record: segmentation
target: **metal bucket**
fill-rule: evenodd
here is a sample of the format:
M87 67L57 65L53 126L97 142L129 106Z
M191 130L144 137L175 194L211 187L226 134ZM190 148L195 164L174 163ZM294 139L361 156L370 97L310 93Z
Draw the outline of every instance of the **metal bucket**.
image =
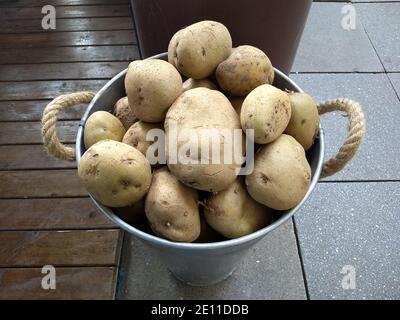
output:
M190 285L203 286L215 284L229 277L235 269L236 265L245 255L248 249L270 232L292 217L307 199L317 183L322 169L324 149L324 136L321 127L320 134L313 146L306 154L312 170L312 179L308 192L300 203L291 210L279 213L273 223L255 233L236 239L212 243L186 243L172 242L144 232L128 224L121 219L109 208L102 205L92 197L95 204L106 216L123 229L141 240L150 248L156 251L158 255L164 262L169 270L180 280ZM84 124L91 113L101 110L109 110L119 98L125 96L124 80L127 69L114 77L98 92L89 105L81 120L76 143L76 158L78 163L85 150L83 139ZM286 89L298 92L303 92L298 86L279 70L275 70L275 80L274 85L282 89ZM168 55L164 53L150 58L166 59Z

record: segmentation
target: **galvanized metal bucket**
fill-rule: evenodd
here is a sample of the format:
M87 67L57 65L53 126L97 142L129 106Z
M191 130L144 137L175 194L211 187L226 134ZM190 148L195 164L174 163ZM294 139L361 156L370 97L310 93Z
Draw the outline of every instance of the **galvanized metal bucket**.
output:
M199 286L211 285L219 282L230 276L238 263L252 246L273 230L277 228L293 216L307 199L316 185L322 170L324 150L324 135L321 128L320 134L313 147L306 153L312 170L312 180L308 192L300 203L294 208L281 214L272 224L252 234L236 239L212 243L184 243L172 242L144 232L128 224L121 219L109 208L102 205L92 197L95 204L106 216L123 229L141 240L151 249L156 251L158 255L164 262L169 270L180 280L190 285ZM124 70L108 82L95 96L89 105L81 120L76 142L76 159L78 163L85 150L83 139L83 133L86 120L93 112L101 110L109 111L118 99L125 96L124 80L127 70ZM275 69L275 80L274 85L282 89L286 89L297 92L302 92L301 88L280 71ZM150 58L166 59L168 55L164 53Z

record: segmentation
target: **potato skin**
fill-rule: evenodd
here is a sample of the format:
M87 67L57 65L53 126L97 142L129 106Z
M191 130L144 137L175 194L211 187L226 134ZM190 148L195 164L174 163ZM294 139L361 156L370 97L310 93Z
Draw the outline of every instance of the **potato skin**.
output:
M110 113L105 111L97 111L90 115L85 124L84 133L84 140L85 148L87 149L99 141L108 139L117 141L121 141L126 131L123 125L119 120L119 119Z
M290 93L289 95L291 106L291 118L289 124L284 132L292 136L302 145L305 150L307 150L312 146L317 135L319 131L319 115L317 107L312 97L305 93Z
M168 111L164 125L166 136L166 145L168 165L171 172L183 183L195 189L211 192L221 191L227 188L236 178L236 169L241 167L241 163L235 163L227 164L223 163L224 155L224 145L221 141L220 155L221 163L214 164L212 163L194 164L172 163L168 160L169 150L168 152L169 139L176 140L178 150L189 141L184 138L179 138L181 131L187 129L196 131L198 139L198 156L192 160L201 160L201 133L202 129L214 129L220 132L226 129L233 133L235 129L240 129L239 118L229 101L223 94L218 91L205 88L197 88L185 92L177 99ZM237 159L241 156L242 146L242 142L236 140L232 152L232 159ZM170 123L176 123L178 139L174 138L173 131L170 127Z
M197 239L200 234L200 218L198 206L198 195L196 191L185 186L173 175L164 167L154 172L151 186L145 201L145 208L146 216L154 233L160 236L173 241L187 242L191 242Z
M283 133L278 139L271 143L262 147L255 155L255 164L253 173L246 177L246 183L248 192L256 201L276 210L287 210L296 206L304 197L309 187L311 178L311 169L305 155L305 152L301 145L292 137Z
M124 136L122 142L132 146L139 150L142 154L146 156L147 149L153 142L146 140L146 136L149 131L153 129L163 129L162 123L147 123L142 121L138 121L130 127Z
M254 129L254 139L257 144L266 144L271 142L278 138L285 130L290 120L291 114L291 109L289 97L287 93L270 85L266 84L258 87L251 92L245 99L243 103L240 116L241 124L243 130L250 129Z
M124 207L132 205L141 199L149 189L151 181L151 168L147 159L136 149L130 146L120 142L109 140L103 140L93 145L85 152L80 161L78 167L78 174L82 183L89 193L102 204L111 207Z
M174 101L182 92L182 79L178 71L172 65L165 61L157 59L151 59L147 60L137 60L130 63L128 69L125 79L125 88L128 98L129 104L136 117L141 120L147 122L155 123L163 121L166 113L168 109Z
M168 61L178 69L180 73L189 78L200 79L206 78L212 74L220 63L230 55L232 48L232 40L228 29L221 23L213 21L201 21L178 31L172 38L168 47Z
M216 70L216 76L219 86L230 95L235 96L245 96L257 87L263 84L272 84L274 79L274 69L269 59L265 53L259 49L255 47L247 45L243 45L233 49L231 55L224 61L219 64Z
M272 215L272 210L253 200L247 192L242 179L238 178L228 189L211 195L206 201L204 208L204 215L207 222L210 226L222 235L231 239L241 237L252 233L266 226L271 221Z
M131 125L138 121L132 110L129 105L128 98L129 97L124 97L120 99L119 99L114 106L113 110L113 114L119 119L125 128L127 131Z
M202 79L198 80L190 78L183 82L183 92L188 91L188 90L200 87L204 87L213 90L217 90L217 86L211 81L208 79Z

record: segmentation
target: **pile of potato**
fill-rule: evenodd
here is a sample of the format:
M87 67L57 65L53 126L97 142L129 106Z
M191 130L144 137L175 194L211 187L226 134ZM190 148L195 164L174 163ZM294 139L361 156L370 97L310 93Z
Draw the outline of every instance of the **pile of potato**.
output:
M93 197L106 206L112 207L115 213L127 222L136 226L148 225L147 231L169 240L185 242L208 242L240 237L255 232L272 222L273 211L292 209L303 199L310 185L311 171L305 152L311 147L318 133L319 119L317 108L312 98L308 94L285 91L273 86L274 70L270 60L264 52L257 48L247 45L232 48L232 40L228 29L220 23L212 21L202 21L180 30L172 37L168 49L168 62L156 59L135 61L130 63L125 79L126 96L117 101L112 112L100 111L93 113L86 121L84 133L85 152L79 164L78 173L83 184ZM167 164L150 165L146 153L153 142L145 140L147 133L153 129L165 130L165 147L167 155L172 131L169 120L176 121L178 133L188 129L253 130L255 147L254 170L248 176L238 176L238 170L244 163L236 161L230 164L199 164L173 163L167 157ZM232 153L243 157L242 145L234 144ZM178 140L176 144L181 147L188 140Z

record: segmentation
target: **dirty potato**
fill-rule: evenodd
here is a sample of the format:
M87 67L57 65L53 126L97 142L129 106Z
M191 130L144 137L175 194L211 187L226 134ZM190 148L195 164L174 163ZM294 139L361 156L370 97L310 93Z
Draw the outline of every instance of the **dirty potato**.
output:
M198 206L198 195L196 190L189 188L181 183L176 177L169 172L166 166L154 172L151 186L145 201L145 208L146 216L154 233L164 238L174 241L187 242L191 242L197 239L200 234L200 218Z
M309 188L311 179L311 168L307 161L303 147L292 137L283 133L278 139L271 143L263 146L255 155L254 171L246 177L246 183L249 194L258 202L276 210L287 210L293 208L302 200Z
M110 113L105 111L97 111L90 115L85 124L84 135L84 140L85 148L87 149L99 141L108 139L117 141L121 141L125 133L125 129L123 125L119 119Z
M234 139L235 130L240 129L239 117L226 97L218 91L205 88L197 88L186 91L178 98L168 111L164 125L166 133L167 156L169 169L181 182L195 189L212 192L224 190L236 180L237 172L242 163L242 139ZM173 161L170 150L174 153L177 149L181 156ZM215 140L219 149L215 150L209 144ZM176 142L175 149L169 142ZM229 137L233 144L228 145ZM228 136L225 141L224 135ZM212 158L216 159L213 164Z
M259 49L255 47L247 45L243 45L233 49L231 55L224 61L219 64L216 71L216 77L219 85L227 94L234 96L245 96L257 87L263 84L272 84L274 79L274 69L267 55Z
M302 145L305 150L308 150L313 144L315 139L318 134L319 130L319 115L318 111L317 106L312 97L305 93L296 93L292 92L294 93L289 93L289 95L291 106L291 118L289 124L284 132L292 136Z
M272 215L272 210L255 201L247 192L242 179L238 178L228 189L211 195L206 201L204 208L204 215L207 222L211 227L225 237L233 239L247 235L256 231L266 226L271 221Z
M138 120L134 114L134 113L129 105L128 98L126 97L122 97L124 98L119 99L114 106L113 110L113 114L119 119L125 128L126 130Z
M132 146L139 150L142 154L146 156L147 151L149 147L153 142L148 140L146 137L149 131L154 129L158 129L163 130L163 126L162 123L147 123L142 121L138 121L130 127L124 136L122 142Z
M160 122L164 120L167 110L175 100L182 92L182 79L179 73L172 65L165 61L157 59L150 59L148 60L137 60L130 63L128 69L125 79L125 88L128 98L129 104L136 117L142 121L154 123Z
M291 114L291 107L289 97L287 93L271 85L266 84L258 87L251 92L245 99L243 103L240 116L241 124L243 130L250 129L254 129L254 141L259 144L266 144L271 142L278 138L285 130L290 120Z
M213 21L201 21L178 31L172 38L168 47L168 61L178 69L180 73L189 78L198 79L203 79L213 74L219 64L230 55L232 48L232 40L228 29L221 23Z
M112 207L124 207L132 205L141 199L149 189L151 181L151 168L147 159L135 148L120 142L109 140L103 140L91 146L84 154L80 160L78 167L78 175L83 185L90 194L97 200L104 205Z

